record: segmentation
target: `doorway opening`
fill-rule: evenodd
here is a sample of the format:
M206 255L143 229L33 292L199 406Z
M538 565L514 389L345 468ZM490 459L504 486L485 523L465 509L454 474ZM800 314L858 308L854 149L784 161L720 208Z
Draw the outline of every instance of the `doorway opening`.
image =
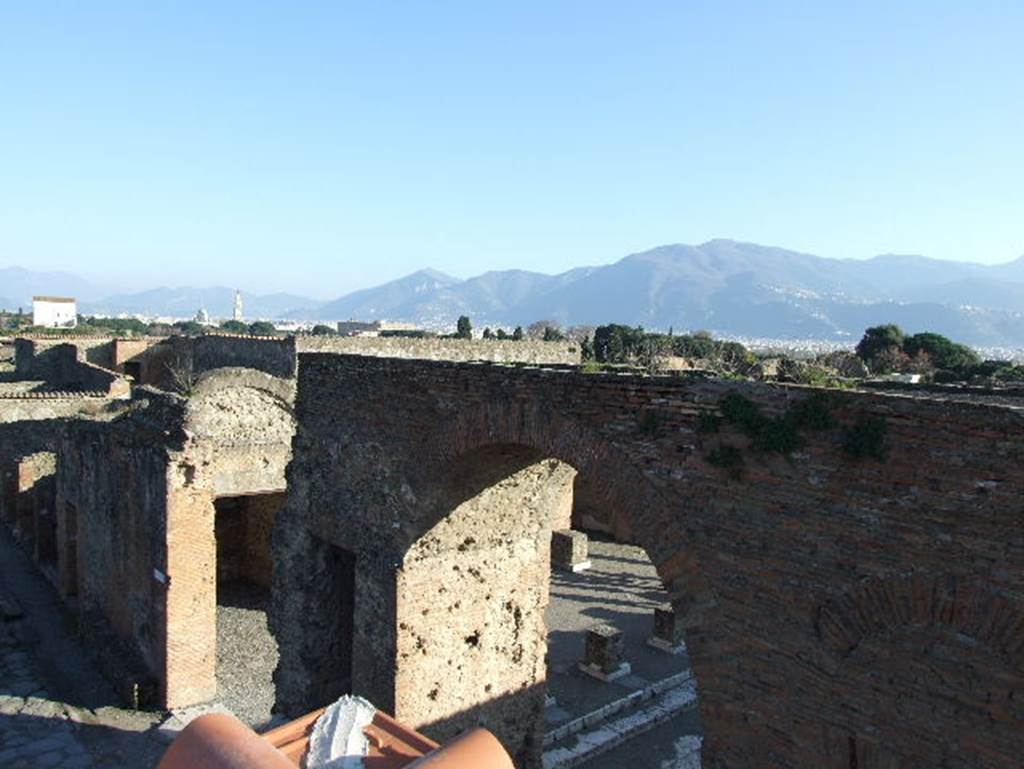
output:
M654 769L663 765L663 756L697 754L702 733L687 650L680 621L661 578L645 549L629 540L626 510L613 509L602 496L593 477L580 474L575 479L571 518L573 530L554 533L550 598L545 614L547 628L545 750L555 751L578 742L599 744L602 731L648 734L639 744L628 740L608 753L596 748L578 764L586 769L623 765ZM648 732L652 724L663 721L667 726Z
M220 497L214 501L215 512L217 624L217 663L216 667L218 700L256 729L269 722L274 701L273 673L278 661L277 645L267 626L267 615L273 566L271 535L275 518L285 502L285 492Z

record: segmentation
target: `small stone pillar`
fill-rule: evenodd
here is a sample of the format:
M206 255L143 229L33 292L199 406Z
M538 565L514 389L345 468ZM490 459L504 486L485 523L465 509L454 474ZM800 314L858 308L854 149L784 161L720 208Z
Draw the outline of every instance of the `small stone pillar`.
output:
M632 668L629 663L623 661L623 636L622 631L610 625L602 624L587 630L584 660L579 663L579 668L585 673L604 682L613 681L630 673Z
M570 529L552 531L551 550L551 559L552 567L559 570L576 573L581 572L591 567L591 562L588 558L588 538L585 533Z
M683 653L686 649L683 636L683 626L680 617L672 605L667 603L655 608L653 618L653 633L647 642L649 646L669 654L676 655Z

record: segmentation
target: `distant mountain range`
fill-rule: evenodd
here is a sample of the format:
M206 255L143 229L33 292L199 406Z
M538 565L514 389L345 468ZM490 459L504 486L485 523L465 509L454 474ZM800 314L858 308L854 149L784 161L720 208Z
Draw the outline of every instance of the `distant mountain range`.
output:
M107 315L142 313L155 315L192 318L201 307L215 318L230 318L233 312L235 289L219 286L202 288L190 287L169 288L163 287L135 293L113 295L100 300L82 302L82 311L92 314ZM257 318L282 318L291 313L305 314L314 311L322 302L306 297L285 293L257 295L242 291L243 306L246 316Z
M865 260L835 260L778 248L726 240L714 240L698 246L668 245L626 257L610 265L580 268L556 275L514 270L491 272L463 280L429 269L325 303L293 294L244 295L246 316L301 320L382 319L409 321L431 328L450 328L461 313L471 317L475 326L512 326L546 318L567 325L618 322L652 329L707 330L727 335L797 339L856 339L868 325L892 321L911 331L930 330L976 345L1024 346L1024 257L1005 264L990 266L912 256L884 255ZM227 287L163 289L99 298L94 286L66 273L38 273L14 268L0 271L0 292L25 307L32 293L70 293L81 298L82 311L93 313L139 313L187 317L203 306L215 317L229 317L235 292Z

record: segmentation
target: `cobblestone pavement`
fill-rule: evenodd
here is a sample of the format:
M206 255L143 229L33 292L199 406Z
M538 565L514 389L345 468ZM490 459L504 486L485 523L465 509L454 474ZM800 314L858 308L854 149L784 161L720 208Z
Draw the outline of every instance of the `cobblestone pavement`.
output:
M147 769L155 765L166 746L158 737L154 728L163 714L124 710L116 706L115 696L90 663L68 631L52 587L37 572L6 532L0 532L0 590L8 613L0 612L0 766L4 769Z

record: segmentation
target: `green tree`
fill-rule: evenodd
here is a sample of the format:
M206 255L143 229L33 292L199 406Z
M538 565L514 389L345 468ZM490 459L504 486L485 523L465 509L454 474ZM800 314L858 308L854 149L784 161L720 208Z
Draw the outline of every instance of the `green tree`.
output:
M910 357L900 348L895 346L891 346L883 349L874 355L870 360L870 368L873 373L884 374L903 372L907 371L910 364Z
M494 336L490 328L489 327L485 327L482 334L482 339L492 339Z
M99 329L117 334L129 334L145 335L150 332L150 325L133 318L82 317L80 321L80 325L87 328Z
M499 340L506 340L508 337L508 335L503 328L498 328L496 334L496 338Z
M189 335L189 336L202 335L206 330L204 326L194 321L180 321L173 324L173 328L180 334Z
M981 362L979 356L968 346L954 342L939 334L925 332L912 335L904 340L903 349L909 356L914 357L923 352L929 356L933 365L940 369L957 370L976 365Z
M336 334L336 330L330 326L322 324L315 324L311 331L312 335L317 336L330 336Z
M514 330L512 335L512 339L516 341L521 341L524 337L524 332L521 326L517 326Z
M609 324L595 328L593 340L594 357L598 362L607 363L627 363L634 359L640 352L640 343L645 335L641 327L632 328L627 326L616 324Z
M638 344L635 356L636 362L649 373L658 373L666 368L666 358L671 354L671 338L661 334L647 334L642 337Z
M594 359L593 345L589 335L588 336L584 336L580 343L581 355L581 359L584 361L590 361Z
M468 339L472 338L472 328L470 320L468 316L462 315L457 319L457 329L455 334L455 338Z
M277 329L272 323L265 321L256 321L249 325L248 329L248 333L255 336L272 336L277 333Z
M557 328L549 325L545 327L542 337L543 341L553 342L554 341L561 341L565 339L565 335Z
M244 334L248 333L249 327L243 322L235 320L226 320L219 325L221 329L230 333L240 334Z
M885 324L867 329L856 348L857 355L868 364L881 353L891 348L902 350L905 336L903 332L896 324Z

